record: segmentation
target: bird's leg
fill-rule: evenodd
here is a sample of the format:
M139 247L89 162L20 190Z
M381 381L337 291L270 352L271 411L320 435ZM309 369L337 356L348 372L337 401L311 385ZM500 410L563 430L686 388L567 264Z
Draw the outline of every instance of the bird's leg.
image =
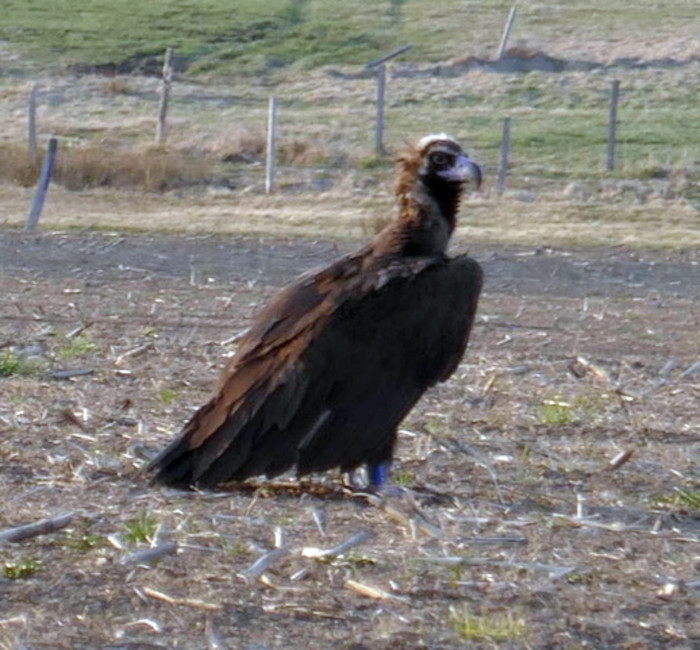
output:
M366 470L369 485L368 486L369 491L383 497L395 497L402 496L404 492L404 488L394 484L390 481L391 469L391 461L386 460L381 462L367 463Z
M353 491L378 493L390 493L394 490L389 482L391 466L391 461L383 461L379 462L369 462L361 469L355 469L348 471L345 475L346 485Z
M390 477L391 471L391 461L382 461L375 463L367 463L366 469L369 487L375 489L380 489L386 484Z

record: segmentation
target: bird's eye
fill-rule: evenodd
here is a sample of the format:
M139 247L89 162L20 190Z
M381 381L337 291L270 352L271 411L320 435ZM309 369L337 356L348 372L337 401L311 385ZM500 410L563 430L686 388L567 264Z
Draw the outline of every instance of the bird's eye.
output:
M441 152L437 152L433 154L432 159L433 163L438 166L444 166L449 162L449 158L447 154Z

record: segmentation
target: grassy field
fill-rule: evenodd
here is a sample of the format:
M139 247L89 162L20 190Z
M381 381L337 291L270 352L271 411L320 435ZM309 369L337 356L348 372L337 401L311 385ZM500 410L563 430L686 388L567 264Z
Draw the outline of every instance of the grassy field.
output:
M144 227L144 220L132 209L133 191L175 191L177 208L153 217L147 228L361 237L373 231L391 213L391 158L376 158L372 148L375 81L360 65L395 46L411 42L415 47L390 68L386 145L394 153L405 139L440 130L456 134L486 171L486 185L465 224L471 238L575 244L696 245L700 240L697 224L700 135L700 110L694 94L700 80L699 20L691 2L592 4L583 10L574 3L540 3L519 8L511 55L503 64L476 64L471 56L493 57L509 3L468 3L460 8L464 19L456 20L445 3L277 1L264 5L239 1L234 12L224 3L136 3L123 1L110 3L7 2L0 23L0 57L8 74L0 78L0 179L7 181L5 224L18 225L24 220L26 187L35 183L39 165L28 166L24 153L26 92L31 81L39 82L39 131L61 138L57 181L72 192L51 197L44 221L49 227ZM174 45L180 57L171 102L167 148L152 150L159 80L138 74L65 76L75 65L114 72L125 62L157 72L165 45ZM278 197L261 197L267 100L272 93L280 98L280 173ZM611 173L604 167L610 85L613 79L621 80L617 166ZM505 116L513 118L509 194L500 200L494 191L502 124ZM333 222L326 217L324 205L332 206Z
M51 192L43 221L46 227L110 227L262 233L362 238L391 215L391 159L376 159L372 147L374 79L354 76L357 70L346 66L343 75L330 74L326 68L269 79L200 82L176 79L172 96L168 147L158 152L153 149L158 80L136 76L63 78L40 76L39 133L59 136L58 186ZM700 134L687 126L700 121L700 113L689 78L700 78L700 62L673 68L602 68L594 74L576 71L518 74L476 69L453 76L426 77L419 67L397 66L390 84L386 142L394 152L405 138L439 130L455 133L485 169L486 182L481 194L468 202L462 220L470 238L554 244L621 243L649 246L692 246L700 243L697 214L700 197L698 182ZM4 100L0 120L5 140L0 165L8 226L22 224L32 194L22 186L34 184L39 167L27 170L23 144L27 78L0 80ZM269 198L263 194L264 135L268 95L273 92L280 97L280 153L279 192ZM608 93L612 78L622 78L617 169L610 173L604 169ZM509 193L501 199L494 194L502 116L513 116ZM154 217L145 224L142 213L147 210Z
M271 0L265 3L239 0L234 4L220 0L139 3L132 0L108 0L75 1L9 0L3 4L0 37L39 59L61 65L137 65L141 60L161 53L166 46L173 46L194 69L238 74L243 70L258 71L281 65L361 64L397 46L412 42L414 49L406 58L415 61L442 61L457 57L495 52L511 2L507 0L465 3L394 0L375 2L364 0ZM606 3L599 0L585 5L564 2L526 3L520 7L515 37L537 43L545 43L564 38L586 41L614 42L642 34L653 34L656 40L697 33L697 11L693 0L622 2Z

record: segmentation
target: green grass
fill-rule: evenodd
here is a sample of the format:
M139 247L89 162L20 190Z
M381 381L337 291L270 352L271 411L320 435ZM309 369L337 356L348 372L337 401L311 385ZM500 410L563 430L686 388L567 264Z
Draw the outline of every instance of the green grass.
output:
M63 540L62 544L67 547L83 553L104 547L107 543L106 538L100 535L88 533L81 533L68 536Z
M407 470L397 471L399 472L394 473L393 478L394 483L398 486L407 487L412 486L415 482L415 474Z
M38 361L17 355L10 351L0 353L0 378L15 376L26 376L34 374L39 370L40 365Z
M22 558L16 561L6 561L3 565L3 574L6 579L13 580L22 580L30 578L44 566L42 561L40 560L29 558Z
M452 607L451 612L452 623L457 634L466 641L498 643L510 641L524 640L527 630L524 620L509 613L496 613L481 615L472 614L466 609L459 610Z
M116 65L161 55L167 46L174 46L179 56L197 69L229 72L252 71L294 64L304 67L322 64L363 63L397 46L410 43L415 47L404 58L417 61L436 61L478 53L495 53L511 0L498 0L477 4L461 5L445 0L430 2L415 0L269 0L266 4L249 0L194 0L139 2L132 0L55 0L5 0L0 25L0 37L45 62L63 65ZM650 0L612 4L598 0L582 5L561 1L544 3L529 3L519 6L514 39L540 42L570 34L583 41L588 37L615 39L632 34L652 33L662 37L689 27L697 17L689 1L677 0L661 3Z
M71 338L59 349L58 353L61 358L65 360L69 360L81 356L88 354L94 351L97 347L92 337L89 333L83 333Z
M8 377L19 373L21 366L21 359L15 353L7 352L0 356L0 377Z
M263 4L242 0L232 5L221 0L138 3L128 0L51 3L13 0L3 5L0 39L34 57L37 65L64 68L77 64L117 65L160 57L167 44L175 46L179 63L190 66L172 87L168 149L153 151L153 123L157 101L156 82L134 76L112 78L97 88L92 77L77 81L91 86L79 99L58 88L51 114L54 133L71 146L60 146L55 180L70 190L109 187L196 191L223 177L235 188L257 191L261 184L267 99L273 91L280 99L279 159L281 176L280 193L303 195L293 230L311 237L336 235L306 209L322 175L328 188L368 188L362 210L370 219L352 222L352 236L370 236L385 222L388 211L369 201L376 188L389 188L393 174L390 156L373 156L374 82L371 78L345 78L312 66L355 64L348 72L359 72L361 65L401 44L414 44L400 61L452 63L470 55L493 56L511 1L461 5L440 1L276 0ZM504 206L471 205L464 223L491 239L565 240L569 244L645 241L666 246L697 237L695 210L700 206L700 129L700 108L692 81L700 69L697 62L681 66L614 67L588 71L505 73L478 71L440 76L400 74L396 63L388 82L385 144L392 153L407 139L438 130L456 134L485 171L484 197L493 198L504 116L512 117L512 146L508 187L512 192ZM667 38L682 39L698 21L688 2L613 4L595 0L583 8L561 0L520 6L513 39L533 48L576 58L560 40L570 35L573 48L595 40L600 54L622 41L640 56L662 57ZM16 120L9 123L0 157L0 178L33 186L40 166L27 166L23 130ZM611 80L621 79L616 169L605 170L608 106ZM25 109L26 78L16 82L8 77L0 86L17 112ZM251 232L267 233L273 226L261 220L236 220ZM118 227L163 227L136 215L131 223L119 217ZM105 226L106 212L94 210L89 225ZM541 220L549 224L544 234L526 234ZM83 213L61 224L86 226ZM669 226L669 236L656 237L661 221ZM640 186L622 187L618 181L639 180ZM573 180L578 194L564 192ZM349 212L357 213L354 195Z
M562 426L571 424L578 420L574 406L568 403L558 401L548 400L538 407L537 412L537 419L540 424L555 426Z
M658 505L676 508L686 510L700 511L700 490L694 489L685 490L677 487L672 494L662 497L657 500Z
M151 542L158 528L158 522L157 518L144 511L135 518L126 522L125 527L126 531L125 536L126 540L133 543L147 543Z
M160 391L159 398L162 403L167 404L171 404L177 400L178 394L176 390L165 388Z

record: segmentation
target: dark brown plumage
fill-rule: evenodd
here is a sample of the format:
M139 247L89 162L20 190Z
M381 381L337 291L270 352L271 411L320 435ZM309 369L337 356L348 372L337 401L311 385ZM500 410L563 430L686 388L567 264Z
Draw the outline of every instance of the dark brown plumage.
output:
M465 155L455 140L445 135L428 136L407 150L398 160L397 195L400 215L365 247L322 269L303 275L284 290L261 312L221 377L213 397L193 415L178 437L148 465L157 480L170 485L209 487L225 481L241 480L258 475L274 476L293 468L301 475L337 467L346 472L366 463L372 484L382 484L391 460L399 423L430 385L446 380L456 368L466 348L482 283L482 273L478 263L468 257L447 258L445 251L454 227L463 183L481 184L480 169Z

